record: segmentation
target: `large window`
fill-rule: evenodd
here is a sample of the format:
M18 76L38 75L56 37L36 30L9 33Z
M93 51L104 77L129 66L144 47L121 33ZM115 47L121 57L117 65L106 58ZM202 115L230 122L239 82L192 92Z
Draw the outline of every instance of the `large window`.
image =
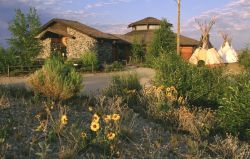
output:
M136 30L147 30L147 25L138 25L140 26L136 26Z
M155 30L160 28L160 25L149 25L149 30Z

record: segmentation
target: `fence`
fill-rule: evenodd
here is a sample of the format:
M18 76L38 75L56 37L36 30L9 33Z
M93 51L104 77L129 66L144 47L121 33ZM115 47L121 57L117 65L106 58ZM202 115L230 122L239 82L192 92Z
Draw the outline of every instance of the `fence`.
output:
M23 74L32 73L37 70L41 68L42 68L43 65L39 65L25 66L14 66L8 65L7 68L7 76L10 77L12 71L13 73L13 70L15 74Z

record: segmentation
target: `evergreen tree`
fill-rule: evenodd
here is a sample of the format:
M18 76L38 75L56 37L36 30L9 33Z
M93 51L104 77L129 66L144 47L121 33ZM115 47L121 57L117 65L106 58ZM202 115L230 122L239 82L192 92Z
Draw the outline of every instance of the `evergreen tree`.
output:
M5 54L5 50L1 45L0 48L0 74L4 72L4 68L5 56L4 58Z
M132 56L135 61L133 62L142 62L144 60L145 52L143 45L142 39L141 41L139 37L135 37L137 38L134 38L132 45Z
M41 50L41 45L38 40L39 39L35 39L35 37L38 33L41 26L40 20L38 16L35 8L30 8L28 14L26 15L19 9L16 10L16 14L14 18L9 25L9 31L11 32L12 36L8 41L10 47L13 51L15 55L20 57L21 63L22 65L26 65L29 64L31 59L36 57Z
M152 56L156 57L160 56L158 55L163 52L172 53L176 52L176 36L174 32L172 30L173 25L169 23L168 22L166 19L163 19L161 25L160 29L159 29L155 31L155 35L149 49L150 49L149 51Z
M1 46L0 47L0 74L5 73L7 73L8 65L9 65L13 64L12 65L16 64L15 58L12 53L13 52L10 48L6 49Z

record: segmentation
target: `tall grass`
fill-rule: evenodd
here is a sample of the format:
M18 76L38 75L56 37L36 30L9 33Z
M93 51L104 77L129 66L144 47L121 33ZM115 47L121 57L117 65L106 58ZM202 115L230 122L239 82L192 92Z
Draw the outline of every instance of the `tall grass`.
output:
M106 91L105 93L109 96L124 95L128 93L129 92L138 91L142 89L142 86L141 86L137 75L133 73L128 73L130 74L119 75L113 76L113 78L109 87Z

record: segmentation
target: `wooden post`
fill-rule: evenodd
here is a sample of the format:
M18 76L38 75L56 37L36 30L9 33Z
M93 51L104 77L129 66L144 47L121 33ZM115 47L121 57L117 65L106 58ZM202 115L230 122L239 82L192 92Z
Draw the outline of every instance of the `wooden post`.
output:
M180 11L181 7L181 3L180 5L181 1L180 3L181 0L177 0L178 10L178 15L177 30L177 54L180 55L180 34L181 28L180 30L181 21L180 23L181 19Z
M92 61L92 74L94 71L94 65Z
M10 68L8 64L8 71L7 69L8 77L10 77Z

